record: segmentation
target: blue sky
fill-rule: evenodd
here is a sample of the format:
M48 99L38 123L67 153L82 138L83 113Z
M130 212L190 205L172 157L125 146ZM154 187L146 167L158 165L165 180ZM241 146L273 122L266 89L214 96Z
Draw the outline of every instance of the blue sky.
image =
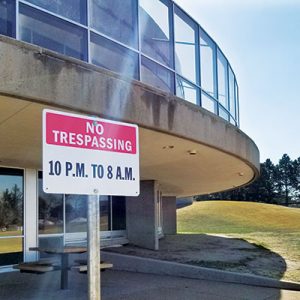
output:
M300 83L300 0L275 0L271 1L249 0L174 0L187 12L196 19L218 44L231 63L239 84L241 129L253 139L259 148L262 162L268 157L276 164L283 154L287 153L293 159L300 157L300 99L299 95Z

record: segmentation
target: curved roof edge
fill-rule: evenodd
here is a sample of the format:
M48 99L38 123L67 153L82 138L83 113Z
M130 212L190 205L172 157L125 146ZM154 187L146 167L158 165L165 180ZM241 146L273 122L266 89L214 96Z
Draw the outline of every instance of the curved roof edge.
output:
M239 185L245 184L253 180L259 173L259 150L253 141L239 129L213 114L200 107L176 97L136 81L131 81L114 73L68 57L31 45L5 37L0 37L0 56L5 57L0 66L0 94L48 105L122 121L136 123L144 128L174 136L186 140L203 145L234 157L248 165L253 172L252 177Z

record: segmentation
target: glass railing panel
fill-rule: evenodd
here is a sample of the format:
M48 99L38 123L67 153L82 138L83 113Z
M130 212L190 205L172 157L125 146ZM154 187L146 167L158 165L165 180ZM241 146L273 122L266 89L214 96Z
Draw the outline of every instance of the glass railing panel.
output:
M141 81L145 83L153 86L167 92L174 93L174 74L173 72L154 62L142 56L141 61Z
M113 42L107 39L93 33L91 33L91 45L90 43L91 63L118 73L130 78L138 79L138 54L135 52L127 48Z
M201 81L201 88L207 92L205 93L207 93L213 97L217 98L216 91L216 74L215 70L216 58L215 45L213 41L201 30L200 33L200 65L201 77L200 75Z
M207 110L215 114L217 113L217 104L216 100L213 99L207 95L203 92L202 91L201 98L201 106Z
M181 10L176 7L175 11L174 20L174 27L175 49L175 69L179 74L197 84L197 78L196 55L197 51L196 46L196 31L197 25L185 14Z
M236 111L236 117L237 125L239 126L240 121L239 110L239 95L238 86L236 80L235 81L235 95Z
M107 35L107 36L131 47L138 48L137 4L137 0L90 0L90 23L91 27L103 34Z
M79 59L87 61L87 33L85 29L33 8L20 4L19 27L20 39L27 42L73 57Z
M230 107L229 107L231 115L235 118L236 118L236 111L235 94L235 84L234 75L232 70L230 66L229 69L229 101Z
M177 96L186 100L194 104L199 104L199 99L198 101L199 95L199 88L196 87L192 84L177 75L176 78L176 94Z
M228 111L226 111L223 107L219 106L219 116L224 119L224 120L229 121L229 115Z
M16 27L15 25L16 21L15 13L16 9L15 7L16 5L15 0L8 0L4 1L0 1L0 34L5 35L12 37L15 37Z
M228 85L227 66L227 61L223 54L218 49L217 54L217 58L218 78L218 99L222 106L226 108L227 109L229 108L228 101Z
M141 46L141 51L145 54L165 65L171 67L173 66L173 50L171 34L170 27L170 4L166 1L152 0L154 1L144 0L140 0L140 6L139 10L140 22Z
M72 20L85 25L87 24L87 5L86 0L50 0L52 1L46 0L26 0L26 1L31 3L44 9Z

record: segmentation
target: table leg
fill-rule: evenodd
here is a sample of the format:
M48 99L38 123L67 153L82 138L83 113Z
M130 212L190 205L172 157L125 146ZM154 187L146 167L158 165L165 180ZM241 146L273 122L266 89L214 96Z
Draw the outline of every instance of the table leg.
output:
M69 269L68 260L68 253L62 253L61 258L61 289L68 289L68 267Z

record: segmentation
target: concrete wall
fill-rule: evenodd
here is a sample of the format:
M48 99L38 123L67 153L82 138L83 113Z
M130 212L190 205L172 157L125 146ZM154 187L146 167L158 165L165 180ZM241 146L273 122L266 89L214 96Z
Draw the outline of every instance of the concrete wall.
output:
M170 234L176 234L177 232L177 224L176 205L176 197L163 197L162 202L163 223L163 233L167 235Z
M131 122L147 128L169 133L208 145L234 155L247 162L253 169L254 173L258 176L259 164L259 152L257 147L251 139L236 127L204 109L174 96L139 82L122 77L114 73L66 56L12 39L0 36L0 94L19 98L90 114Z
M158 186L157 182L150 180L146 181L141 181L140 186L140 195L137 197L126 197L126 217L128 238L129 242L133 244L141 247L150 249L154 250L158 250L159 245L158 244L157 219L157 206L156 206Z

